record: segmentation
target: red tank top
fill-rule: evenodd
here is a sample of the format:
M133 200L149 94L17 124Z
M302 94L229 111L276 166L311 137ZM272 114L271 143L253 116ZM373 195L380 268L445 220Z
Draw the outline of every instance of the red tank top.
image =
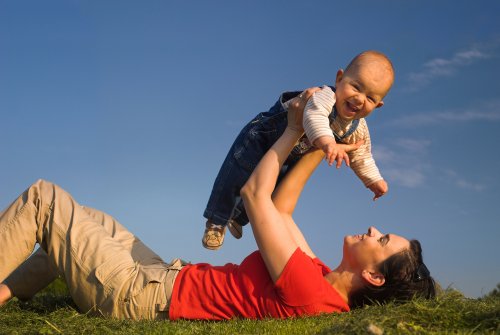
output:
M277 318L285 318L294 316L315 315L320 313L343 312L349 311L349 307L339 294L323 277L332 270L317 258L312 259L298 248L291 256L276 284L272 281L259 251L252 253L239 265L229 263L223 266L213 266L205 263L189 265L183 268L175 281L169 312L170 319L202 319L217 320L230 319L235 317L257 319L270 317Z

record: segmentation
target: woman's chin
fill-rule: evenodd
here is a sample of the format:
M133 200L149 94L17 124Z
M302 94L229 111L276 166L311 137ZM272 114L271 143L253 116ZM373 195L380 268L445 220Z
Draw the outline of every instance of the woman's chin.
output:
M346 235L344 238L344 246L350 246L355 244L361 241L362 237L362 235Z
M344 238L344 245L349 245L353 243L355 239L353 235L346 235Z

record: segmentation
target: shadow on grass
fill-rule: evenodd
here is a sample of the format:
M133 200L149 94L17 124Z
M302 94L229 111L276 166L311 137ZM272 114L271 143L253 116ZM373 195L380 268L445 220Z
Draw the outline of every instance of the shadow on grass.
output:
M49 314L57 311L63 308L67 308L77 310L77 307L74 303L72 299L69 295L62 295L42 294L31 300L27 301L19 301L18 306L20 310L33 312L39 314Z

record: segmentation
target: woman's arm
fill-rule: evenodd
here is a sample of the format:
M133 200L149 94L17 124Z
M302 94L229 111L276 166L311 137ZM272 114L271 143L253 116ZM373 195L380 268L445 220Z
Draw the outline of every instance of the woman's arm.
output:
M271 278L276 282L290 257L298 246L286 225L287 224L274 204L271 197L276 183L279 171L284 161L297 141L302 136L302 131L287 127L283 134L264 156L240 192L253 232L256 241Z
M294 146L303 134L302 122L303 108L304 104L314 91L310 89L302 93L302 98L295 100L303 101L302 108L289 108L288 115L288 125L281 137L268 151L261 160L240 192L249 218L256 241L272 280L276 282L293 252L299 246L287 225L286 221L273 203L272 196L280 169Z
M292 169L279 184L272 197L276 209L280 212L281 216L285 223L290 235L300 249L312 258L316 257L299 228L293 219L292 216L299 198L308 180L312 174L324 157L324 154L321 150L317 149L308 153L301 158Z
M318 88L305 90L300 99L296 98L289 108L288 117L288 126L283 134L262 159L242 189L241 193L257 244L272 279L276 282L293 252L299 247L311 257L315 257L300 230L292 219L292 215L299 197L307 181L323 157L323 153L318 150L309 153L303 157L287 175L273 194L279 172L290 152L303 133L302 118L305 102ZM346 151L356 150L363 142L352 145L343 145Z
M309 178L325 156L321 150L317 149L308 153L301 158L293 168L280 183L273 194L273 201L277 209L286 223L292 237L300 248L304 252L312 258L316 257L307 242L302 233L293 219L292 216L300 196ZM352 145L338 144L347 152L357 149L363 143L362 141Z

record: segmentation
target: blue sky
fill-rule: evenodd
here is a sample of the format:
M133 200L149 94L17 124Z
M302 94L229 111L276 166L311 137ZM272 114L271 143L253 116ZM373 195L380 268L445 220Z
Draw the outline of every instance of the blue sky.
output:
M425 260L433 275L445 287L452 286L475 298L491 291L500 280L498 237L500 233L500 149L500 60L500 3L496 1L228 1L72 1L0 1L0 203L2 208L39 177L55 182L72 193L80 203L99 208L115 216L164 258L182 257L193 262L238 263L257 247L248 228L240 241L228 236L222 249L216 252L204 250L200 242L204 226L202 215L213 181L231 143L243 125L256 114L267 110L283 91L333 83L337 69L344 67L356 53L369 49L382 50L393 60L397 79L383 106L368 118L375 157L391 191L375 203L370 193L347 167L337 171L322 164L305 190L295 217L316 254L333 268L340 260L343 235L363 233L369 225L422 241Z

